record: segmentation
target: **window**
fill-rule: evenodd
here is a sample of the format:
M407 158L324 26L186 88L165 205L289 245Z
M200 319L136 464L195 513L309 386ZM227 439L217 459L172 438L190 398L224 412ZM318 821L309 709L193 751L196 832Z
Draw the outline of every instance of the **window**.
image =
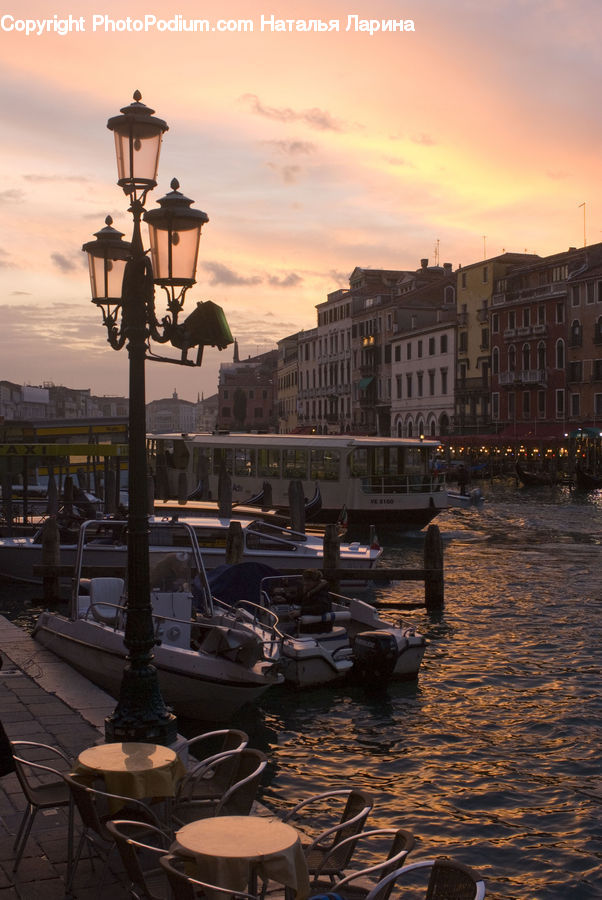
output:
M586 286L586 302L588 305L595 303L595 285L593 281L589 281Z
M526 419L530 418L530 391L524 391L522 397L522 408L523 418Z
M428 374L429 382L429 392L430 396L434 396L435 392L435 371L430 369Z
M483 283L487 283L488 281L488 268L486 265L483 269Z
M569 364L569 381L574 382L582 382L583 378L582 375L583 369L581 361L574 361Z
M508 350L508 370L513 373L516 369L516 349L512 344Z
M499 419L499 406L500 396L498 392L494 392L492 395L492 418L495 420Z
M526 327L530 326L531 322L531 312L530 308L524 308L523 311L523 326Z
M435 337L430 337L428 345L429 349L428 351L430 356L435 355L436 350L435 347Z
M459 351L466 352L468 348L468 332L461 332L459 335Z
M556 343L556 369L564 369L565 365L565 347L563 339L558 339Z
M580 296L579 285L575 285L571 287L571 303L572 307L579 306Z
M448 392L448 374L447 369L440 369L441 381L441 393L445 396Z
M523 371L527 371L531 369L530 362L530 344L524 344L522 350L522 365Z
M402 376L397 374L396 379L396 395L397 399L401 399L402 397Z
M594 408L596 416L602 416L602 393L598 393L594 395Z
M558 389L555 391L556 409L556 418L563 418L565 410L564 395L564 389Z
M406 359L411 361L412 357L412 347L411 343L408 342L406 346Z
M545 324L546 320L546 307L542 305L537 308L537 323L541 325Z
M593 359L593 381L602 381L602 359Z
M401 345L397 344L395 346L394 357L396 362L399 362L401 359Z
M442 335L441 334L440 343L440 352L442 353L446 353L448 349L448 337L446 334Z
M515 329L516 327L516 315L515 311L510 311L508 314L508 328L511 329Z
M546 418L546 391L540 389L537 393L537 402L538 418Z
M491 320L491 327L492 333L499 333L499 313L493 313Z
M423 342L422 340L418 340L417 345L417 356L418 358L422 358L423 352Z
M560 302L556 304L556 324L563 324L565 320L565 308L564 303Z
M466 274L467 273L463 272L461 274L461 286L462 288L466 288L467 285L466 280Z
M570 411L571 416L578 417L580 414L580 395L577 393L573 393L571 396L571 413Z
M229 394L228 390L224 390L223 393L223 399L229 399Z
M407 374L406 377L406 394L407 398L411 398L412 396L412 374Z
M513 392L508 394L508 415L510 419L515 419L515 395Z
M489 331L486 327L481 330L481 349L489 349Z
M499 374L499 347L494 347L492 354L492 374L497 375Z
M420 397L424 396L423 395L423 373L418 371L417 376L417 395Z

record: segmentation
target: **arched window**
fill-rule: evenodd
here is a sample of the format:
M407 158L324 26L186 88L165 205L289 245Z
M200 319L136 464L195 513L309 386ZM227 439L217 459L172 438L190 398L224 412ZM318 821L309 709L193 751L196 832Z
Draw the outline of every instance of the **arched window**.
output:
M424 423L422 419L420 419L418 423L418 434L419 436L424 434Z
M413 424L411 420L408 420L407 425L407 437L412 438L413 436Z
M556 343L556 369L564 369L565 365L565 347L563 339L558 339Z
M537 365L540 370L545 370L546 366L546 346L545 342L541 341L538 345L537 350Z
M527 371L531 368L530 363L531 353L531 349L529 343L524 343L522 350L522 365L523 371Z
M499 374L499 349L497 346L493 348L492 357L492 374L497 375Z
M404 435L402 433L403 431L402 424L402 420L398 420L397 423L397 437L400 438Z
M516 349L513 344L509 346L508 353L508 371L512 372L516 371Z
M448 435L449 429L449 417L444 413L440 416L439 429L440 436Z

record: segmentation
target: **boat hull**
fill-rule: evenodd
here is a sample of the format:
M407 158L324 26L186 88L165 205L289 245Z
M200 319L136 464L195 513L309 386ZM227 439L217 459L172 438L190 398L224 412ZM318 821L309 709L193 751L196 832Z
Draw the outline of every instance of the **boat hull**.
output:
M159 646L155 649L154 660L163 697L179 716L202 721L228 722L244 704L256 701L270 686L282 680L274 673L273 679L266 678L265 671L258 671L256 679L251 672L244 682L239 679L232 665L226 660L206 659L194 651L176 650ZM84 620L73 621L54 613L44 612L39 618L33 636L37 641L113 696L118 698L127 652L123 642L123 634L117 630Z

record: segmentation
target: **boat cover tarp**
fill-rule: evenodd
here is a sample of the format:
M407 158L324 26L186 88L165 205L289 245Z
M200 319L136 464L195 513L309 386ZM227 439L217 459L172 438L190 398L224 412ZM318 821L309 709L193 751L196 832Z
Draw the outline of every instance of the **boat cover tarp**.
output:
M219 599L232 604L236 602L243 601L258 603L259 599L260 583L263 578L278 576L280 572L265 564L254 562L244 562L233 566L221 565L207 574L212 595Z

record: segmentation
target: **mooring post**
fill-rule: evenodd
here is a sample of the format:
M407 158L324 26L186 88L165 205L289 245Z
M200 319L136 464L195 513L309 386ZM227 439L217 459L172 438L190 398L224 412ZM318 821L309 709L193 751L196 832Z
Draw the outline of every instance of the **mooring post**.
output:
M305 501L302 481L299 479L290 480L288 492L291 527L293 531L305 533Z
M178 475L178 502L181 504L185 504L187 501L189 492L188 489L188 484L187 473L182 471Z
M271 509L273 505L272 492L272 484L268 481L263 481L263 496L262 509L265 510Z
M432 523L428 528L425 539L424 552L425 586L425 605L427 609L441 608L444 604L443 547L439 527Z
M327 524L324 531L323 546L323 566L324 570L338 570L340 567L340 539L337 526L336 524ZM338 579L329 579L329 586L332 591L340 593L340 584Z
M67 516L71 516L73 512L73 501L74 487L72 475L68 475L64 477L63 488L63 502L64 510Z
M108 468L105 473L104 496L104 510L106 514L115 514L117 510L116 495L116 489L115 485L116 479L116 473L114 469Z
M219 517L230 518L232 510L232 479L223 466L219 471L218 482L218 513Z
M227 565L235 565L241 562L243 558L244 546L244 542L241 522L237 520L232 520L229 525L226 541L226 554L225 561Z
M148 505L147 508L149 517L155 515L155 481L153 476L147 473L147 501Z
M54 605L59 602L60 597L58 567L60 563L60 535L56 517L52 515L46 519L43 528L41 558L44 569L43 580L43 598L45 603L50 606Z
M2 503L3 513L7 526L8 535L11 536L13 531L13 514L12 491L12 472L5 472L2 476Z

